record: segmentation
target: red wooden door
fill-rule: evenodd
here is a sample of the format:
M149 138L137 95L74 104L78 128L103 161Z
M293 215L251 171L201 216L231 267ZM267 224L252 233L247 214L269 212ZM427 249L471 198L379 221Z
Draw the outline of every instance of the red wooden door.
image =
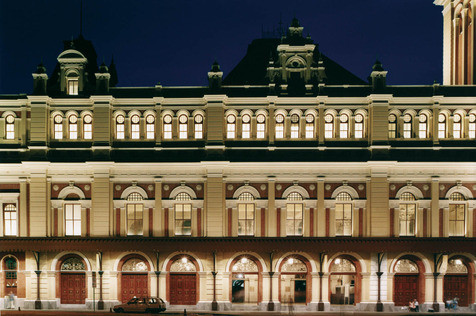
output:
M445 275L444 280L444 301L450 300L456 297L460 298L459 299L459 306L468 306L469 301L468 296L468 275Z
M418 295L419 283L418 275L394 275L394 300L395 306L408 306L409 302L414 299L418 299Z
M121 277L121 289L122 295L121 299L123 303L125 303L134 297L148 297L148 278L147 274L129 274L123 273Z
M197 286L196 283L196 279L197 279L195 274L170 274L170 284L169 288L170 298L170 304L175 305L195 305L197 301L196 302L196 297L197 293L196 290Z
M86 296L86 280L85 273L61 273L61 304L84 304Z

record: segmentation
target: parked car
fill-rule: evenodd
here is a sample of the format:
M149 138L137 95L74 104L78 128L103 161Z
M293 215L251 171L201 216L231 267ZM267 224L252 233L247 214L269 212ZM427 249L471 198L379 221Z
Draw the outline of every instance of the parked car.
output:
M158 313L166 310L165 304L163 300L159 298L147 297L141 297L139 298L133 298L129 301L127 303L114 306L113 310L117 313L129 312L138 313L144 312L145 313Z

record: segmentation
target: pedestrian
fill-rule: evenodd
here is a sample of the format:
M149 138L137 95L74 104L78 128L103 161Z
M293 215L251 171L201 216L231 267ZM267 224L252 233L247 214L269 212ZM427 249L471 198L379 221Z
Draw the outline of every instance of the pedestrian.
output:
M15 296L13 292L10 292L8 296L8 301L7 308L10 309L14 309L14 304Z
M416 298L414 300L415 312L419 312L419 304Z

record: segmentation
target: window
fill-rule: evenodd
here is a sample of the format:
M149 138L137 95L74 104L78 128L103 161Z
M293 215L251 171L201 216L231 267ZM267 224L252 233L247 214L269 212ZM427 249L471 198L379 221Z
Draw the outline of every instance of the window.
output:
M78 117L75 115L73 114L69 116L69 139L77 139L78 137L78 126L77 121L78 123Z
M231 114L227 116L227 137L228 139L232 139L235 138L236 128L236 117L233 115Z
M72 75L67 77L67 94L70 95L78 95L79 86L79 82L78 78L76 74L74 74ZM76 76L77 77L72 77L74 76L73 75Z
M306 118L305 136L308 140L310 138L314 138L314 124L315 118L314 120L314 115L310 114L308 114L307 113Z
M340 138L348 138L349 136L349 128L348 117L346 114L342 114L340 117Z
M466 205L464 196L460 193L455 192L451 194L449 200L450 200L449 209L449 236L465 236L465 213Z
M260 113L257 117L257 137L258 139L262 139L265 138L265 127L266 129L265 123L266 119L265 115L261 114Z
M127 235L143 235L143 198L140 194L135 192L130 194L127 198L126 210L127 218Z
M146 139L154 139L155 137L155 116L151 114L150 114L146 116Z
M295 114L291 115L291 138L295 139L298 138L299 138L299 119L300 121L299 115Z
M469 138L476 138L476 115L472 113L472 114L469 115L469 124L468 128Z
M64 205L65 213L65 235L68 236L81 236L81 205L79 204L66 204Z
M17 212L16 205L14 204L4 204L4 211L3 215L4 219L4 235L7 236L16 236L17 234Z
M388 119L389 121L389 139L393 139L397 137L397 122L396 115L392 114L390 114Z
M202 139L203 137L203 117L201 114L197 114L194 119L195 125L194 124L195 134L195 139Z
M348 193L342 192L337 195L336 200L335 216L336 226L336 236L352 236L352 198Z
M118 115L116 118L116 138L119 139L124 139L125 137L125 127L124 125L125 119L123 115Z
M286 232L287 236L303 236L303 205L302 201L303 199L301 195L297 192L293 192L288 195L287 199L286 210L287 214L286 219Z
M187 139L188 137L188 119L187 115L183 115L185 114L179 116L179 139Z
M11 257L7 257L4 261L5 279L5 286L6 294L12 293L17 296L17 262L15 258Z
M439 114L438 119L438 138L446 138L446 116L443 114Z
M88 114L84 116L83 121L83 138L86 139L92 139L92 116L89 114Z
M400 229L399 236L415 236L415 227L416 209L415 196L409 192L405 192L400 196L399 215L399 221Z
M164 121L163 128L163 133L164 139L172 139L172 116L168 114L163 117L163 123Z
M140 139L140 119L139 115L135 114L131 116L131 138L134 139Z
M254 236L255 210L254 198L252 194L247 192L243 192L238 198L238 235Z
M412 136L412 116L409 114L405 114L403 118L404 122L403 127L403 137L406 138L411 138Z
M362 114L357 114L355 117L355 127L354 125L355 133L355 138L358 139L363 138L363 132L364 126L363 122L364 118Z
M428 124L428 120L426 115L425 114L421 114L419 117L419 138L423 139L428 138L428 127L427 129Z
M63 137L63 126L62 121L63 123L63 118L62 116L58 114L59 115L55 115L54 120L54 135L55 139L62 139Z
M453 118L453 137L456 138L462 138L462 120L461 115L457 114L455 114Z
M325 138L333 138L334 136L334 119L333 115L329 114L328 114L324 116L325 124Z
M276 139L279 139L284 138L284 115L282 114L277 114L275 120L276 120L275 133Z
M174 210L175 216L175 235L191 235L192 228L191 225L191 215L192 211L191 198L187 193L182 192L177 195L175 199L178 203L174 204L175 212Z
M242 138L245 139L249 139L251 136L251 119L250 115L246 114L242 116Z
M7 115L5 119L6 124L5 125L5 133L6 139L14 139L15 137L15 132L14 125L15 119L13 115Z

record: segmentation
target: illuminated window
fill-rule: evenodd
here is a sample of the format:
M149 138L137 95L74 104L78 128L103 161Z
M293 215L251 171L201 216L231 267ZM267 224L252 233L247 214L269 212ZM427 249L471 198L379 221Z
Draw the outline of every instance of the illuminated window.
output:
M476 116L475 114L471 114L469 116L469 120L468 133L469 138L476 138Z
M298 138L299 138L299 115L295 114L291 115L291 138L295 139Z
M254 234L255 213L255 209L254 198L252 194L247 192L243 192L238 198L238 235L242 235L253 236Z
M446 116L443 114L439 114L438 119L438 138L446 138Z
M92 116L89 114L88 114L83 117L83 138L86 139L92 139Z
M195 135L195 139L202 139L203 137L203 117L201 114L197 114L194 119L195 124L194 125Z
M179 139L187 139L188 137L188 119L187 115L183 115L185 114L179 116Z
M68 126L69 130L69 139L77 139L78 137L78 117L75 115L73 114L69 116L69 122Z
M15 119L13 115L7 115L5 119L6 124L5 125L5 131L6 139L14 139L15 137L15 127L14 125Z
M397 119L395 115L391 114L388 119L389 121L389 139L393 139L396 138L397 134Z
M4 222L4 235L7 236L16 236L17 234L17 212L16 205L14 204L4 204L3 214Z
M342 192L337 195L336 200L335 214L336 228L336 236L352 236L352 198L348 193Z
M62 139L63 137L63 117L60 115L56 115L54 118L54 133L55 139Z
M334 116L330 114L326 114L324 118L325 122L325 138L333 138L334 136Z
M72 74L67 77L67 94L70 95L78 95L79 87L79 82L78 78L76 74Z
M405 114L403 120L404 120L403 129L403 137L406 138L411 138L412 136L412 116L409 114Z
M125 137L125 127L124 125L125 119L123 115L118 115L116 118L116 138L119 139L124 139Z
M172 139L172 116L168 114L163 117L163 135L164 139Z
M415 199L414 195L408 192L404 192L400 197L399 212L400 236L415 236L415 226L416 206Z
M242 116L242 138L245 139L249 139L251 136L251 119L250 115L246 114Z
M191 223L192 210L191 199L190 195L186 193L182 192L176 196L175 200L179 202L174 205L175 221L175 235L191 235L192 230Z
M7 294L12 293L17 296L17 262L15 258L11 257L4 258L5 283L5 289Z
M308 114L307 113L306 118L305 136L307 139L314 138L314 122L315 120L314 115L310 114Z
M257 117L257 137L258 139L262 139L265 138L265 133L266 125L265 123L266 119L265 115L261 114L260 113Z
M354 128L355 132L355 138L358 139L363 138L363 130L364 126L363 121L364 118L362 114L357 114L355 117L355 124Z
M143 198L140 194L135 192L130 194L127 198L126 210L127 218L127 235L143 235Z
M150 114L146 116L146 138L149 139L154 139L155 137L155 116L151 114Z
M134 139L140 139L140 119L139 115L136 114L131 117L131 138Z
M226 119L227 123L227 137L228 139L232 139L235 138L236 128L236 118L234 115L230 114L231 115L228 115Z
M276 139L280 139L284 138L284 115L282 114L278 114L275 119L276 121L275 131L275 135Z
M287 199L286 210L287 215L286 218L286 232L287 236L302 236L303 232L303 201L302 203L303 198L298 192L293 192L288 195Z
M68 236L80 236L81 234L81 205L79 204L66 204L64 205L65 217L65 235Z
M453 137L456 138L461 138L462 136L462 120L461 115L457 114L455 114L453 118Z
M449 236L465 236L465 218L466 204L464 196L460 193L455 192L451 194L449 200L450 200L449 209Z
M424 139L428 137L428 127L427 129L428 124L428 120L426 115L425 114L421 114L419 117L419 138Z
M340 117L340 138L348 138L349 136L349 128L348 117L346 114L342 114Z

